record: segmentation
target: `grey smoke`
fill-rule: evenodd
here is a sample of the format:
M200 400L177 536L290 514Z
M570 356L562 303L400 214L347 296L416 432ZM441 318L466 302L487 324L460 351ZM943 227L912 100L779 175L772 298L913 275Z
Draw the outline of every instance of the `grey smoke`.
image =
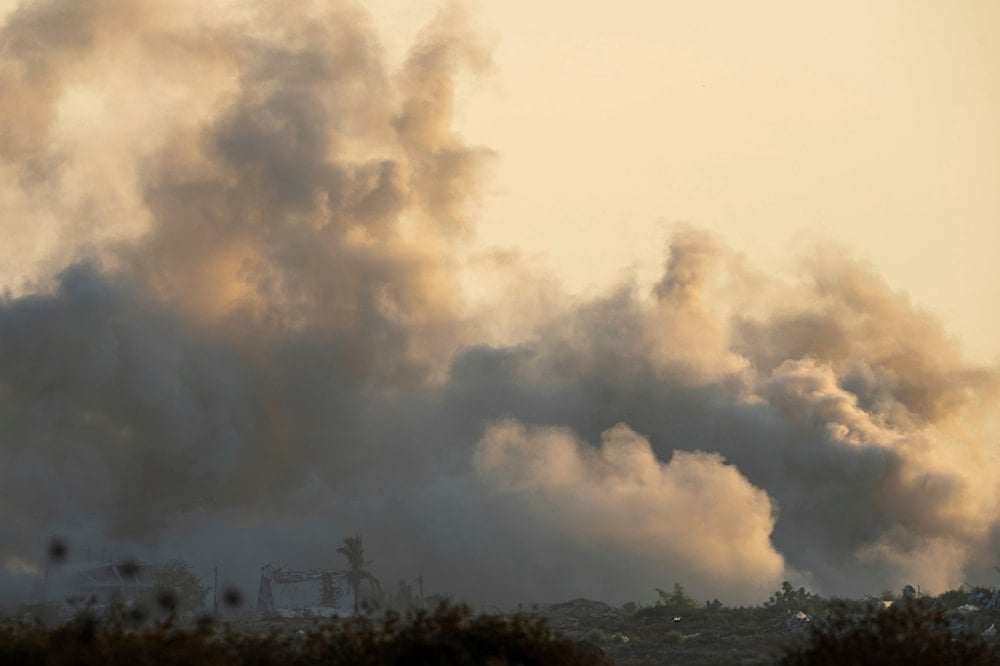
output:
M8 16L0 34L0 165L0 219L12 242L0 310L0 560L10 576L39 561L50 534L155 558L182 552L202 566L218 563L245 587L267 560L300 567L336 565L339 539L360 531L384 581L423 575L433 589L492 603L564 598L649 599L652 588L682 581L697 596L757 602L785 576L841 596L911 583L938 590L990 570L997 543L997 369L968 365L938 320L886 286L873 268L824 250L806 262L809 281L789 284L761 273L720 239L691 228L672 236L662 279L651 295L627 283L580 304L546 292L546 308L514 290L499 311L479 314L461 296L459 251L475 227L470 211L493 153L467 144L451 128L457 70L486 71L490 59L460 11L447 10L422 32L398 72L385 64L370 18L350 1L298 12L265 1L237 14L182 2L170 13L129 1L25 3ZM98 125L81 129L72 121L90 117L87 104L105 109ZM516 321L503 344L490 330Z

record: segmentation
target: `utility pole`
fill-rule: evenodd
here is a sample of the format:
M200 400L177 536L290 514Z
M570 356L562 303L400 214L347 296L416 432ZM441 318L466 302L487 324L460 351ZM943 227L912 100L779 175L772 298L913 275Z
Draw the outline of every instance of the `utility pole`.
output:
M425 610L424 597L423 588L422 575L419 575L417 580L418 580L420 599L421 610Z
M218 599L218 567L217 564L214 568L214 574L213 597L213 613L217 616L219 612Z

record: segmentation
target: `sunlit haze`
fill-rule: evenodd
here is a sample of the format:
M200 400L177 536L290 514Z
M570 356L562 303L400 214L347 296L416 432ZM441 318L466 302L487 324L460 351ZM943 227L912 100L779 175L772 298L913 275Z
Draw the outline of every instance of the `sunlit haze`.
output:
M477 224L480 244L519 248L563 281L570 291L593 291L633 270L648 284L660 271L667 228L679 221L722 232L734 245L768 264L795 270L784 255L816 242L838 242L873 262L893 287L907 291L915 301L940 314L973 355L991 361L1000 353L999 319L991 303L1000 302L1000 176L1000 46L996 36L1000 7L994 2L770 2L766 8L740 2L630 2L617 4L513 1L475 3L473 16L494 45L494 72L466 89L458 124L472 141L492 147L500 155ZM436 3L375 3L375 12L398 33L433 12Z

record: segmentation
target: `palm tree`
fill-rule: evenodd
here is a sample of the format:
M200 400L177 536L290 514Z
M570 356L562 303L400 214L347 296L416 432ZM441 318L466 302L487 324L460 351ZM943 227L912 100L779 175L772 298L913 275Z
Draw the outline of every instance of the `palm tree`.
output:
M343 554L348 560L347 580L353 592L354 598L354 615L358 614L359 591L361 583L367 579L377 590L381 591L380 583L376 577L364 567L371 563L365 561L360 534L344 539L344 545L338 548L337 552Z

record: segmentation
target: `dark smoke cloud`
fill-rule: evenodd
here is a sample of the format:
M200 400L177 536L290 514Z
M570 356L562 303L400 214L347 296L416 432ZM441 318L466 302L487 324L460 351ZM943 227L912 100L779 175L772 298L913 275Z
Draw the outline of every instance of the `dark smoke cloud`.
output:
M990 569L997 544L997 370L968 365L939 322L887 287L873 268L822 247L804 266L808 280L788 284L761 272L721 240L694 228L674 232L662 280L648 296L627 283L587 302L571 302L510 255L493 262L510 287L487 309L463 301L461 252L474 226L469 212L494 154L466 144L451 127L458 70L487 71L490 58L460 11L447 10L422 32L398 70L386 63L366 13L348 1L295 10L266 1L224 11L181 1L168 12L135 1L25 3L8 15L0 36L0 213L9 244L0 316L0 562L10 578L35 571L50 534L156 559L181 552L205 566L218 563L245 587L265 561L307 568L335 565L338 541L359 530L385 581L422 574L433 588L496 603L585 596L647 599L653 587L682 581L698 596L758 602L786 576L836 594L857 594L912 583L939 590Z

